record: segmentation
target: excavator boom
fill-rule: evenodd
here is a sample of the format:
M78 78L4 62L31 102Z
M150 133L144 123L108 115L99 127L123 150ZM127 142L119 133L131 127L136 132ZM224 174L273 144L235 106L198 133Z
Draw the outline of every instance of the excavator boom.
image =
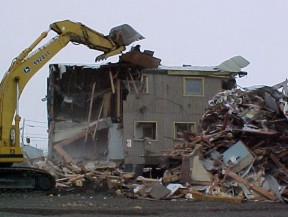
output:
M58 35L42 46L34 51L34 49L43 39L47 37L49 31L44 32L27 48L20 53L13 61L11 65L1 82L0 87L0 166L21 162L24 160L22 151L20 145L20 132L19 125L21 119L19 113L19 99L23 90L31 78L52 58L63 48L70 42L84 45L92 49L104 52L95 59L98 61L105 59L111 56L119 54L126 49L125 47L135 41L145 38L130 26L126 24L111 29L110 33L106 36L80 23L65 20L50 24L50 30L55 31ZM17 168L17 172L25 174L24 177L29 174L30 179L35 179L34 184L39 180L48 182L52 179L48 174L40 173L34 170L31 173ZM13 169L9 169L4 170L0 168L0 187L5 179L5 174L9 178L13 177ZM51 186L54 186L51 181ZM45 183L46 186L50 184Z

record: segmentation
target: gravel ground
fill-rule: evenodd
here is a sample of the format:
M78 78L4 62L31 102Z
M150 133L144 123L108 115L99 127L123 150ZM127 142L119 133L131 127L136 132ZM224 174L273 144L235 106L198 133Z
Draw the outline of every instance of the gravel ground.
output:
M23 217L32 215L37 216L96 216L117 216L121 215L138 216L181 216L191 216L192 212L198 216L222 216L220 217L231 216L235 217L244 215L247 217L251 216L255 217L259 216L287 216L288 210L287 204L267 202L246 202L239 204L219 202L209 202L205 201L189 202L182 199L169 201L159 200L155 201L139 199L130 199L125 197L119 196L114 193L72 193L55 193L51 194L35 192L14 193L10 192L6 193L2 191L0 199L0 216L19 216Z

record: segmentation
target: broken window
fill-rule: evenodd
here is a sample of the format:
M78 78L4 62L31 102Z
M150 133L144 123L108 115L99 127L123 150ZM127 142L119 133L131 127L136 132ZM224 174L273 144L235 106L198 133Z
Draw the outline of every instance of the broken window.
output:
M130 94L136 94L140 93L147 94L149 93L148 88L148 76L146 75L142 75L140 79L134 80L127 80L123 82L126 88Z
M195 128L196 126L194 122L175 122L174 125L174 139L182 139L182 133L187 132L195 132Z
M184 84L184 96L203 96L204 94L204 79L202 78L197 78L185 77L183 82Z
M143 139L152 140L157 140L157 122L137 121L139 122L135 122L134 127L134 139L137 140L145 140Z

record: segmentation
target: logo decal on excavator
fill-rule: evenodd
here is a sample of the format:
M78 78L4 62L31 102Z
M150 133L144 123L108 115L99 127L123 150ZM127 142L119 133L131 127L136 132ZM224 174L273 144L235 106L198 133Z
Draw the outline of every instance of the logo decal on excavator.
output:
M30 71L30 66L29 68L28 66L24 68L24 73L29 73Z
M46 52L36 59L36 60L32 63L36 66L42 62L40 61L42 61L47 58L50 54L49 50L48 52L47 50ZM26 66L24 69L24 73L29 73L31 70L29 66Z

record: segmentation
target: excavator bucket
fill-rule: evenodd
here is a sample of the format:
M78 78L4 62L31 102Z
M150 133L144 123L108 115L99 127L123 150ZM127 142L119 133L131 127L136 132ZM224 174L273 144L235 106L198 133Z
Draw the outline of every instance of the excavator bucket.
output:
M144 39L144 37L129 25L128 24L124 24L119 26L118 26L111 29L109 35L110 38L117 44L121 46L127 46L136 41Z

